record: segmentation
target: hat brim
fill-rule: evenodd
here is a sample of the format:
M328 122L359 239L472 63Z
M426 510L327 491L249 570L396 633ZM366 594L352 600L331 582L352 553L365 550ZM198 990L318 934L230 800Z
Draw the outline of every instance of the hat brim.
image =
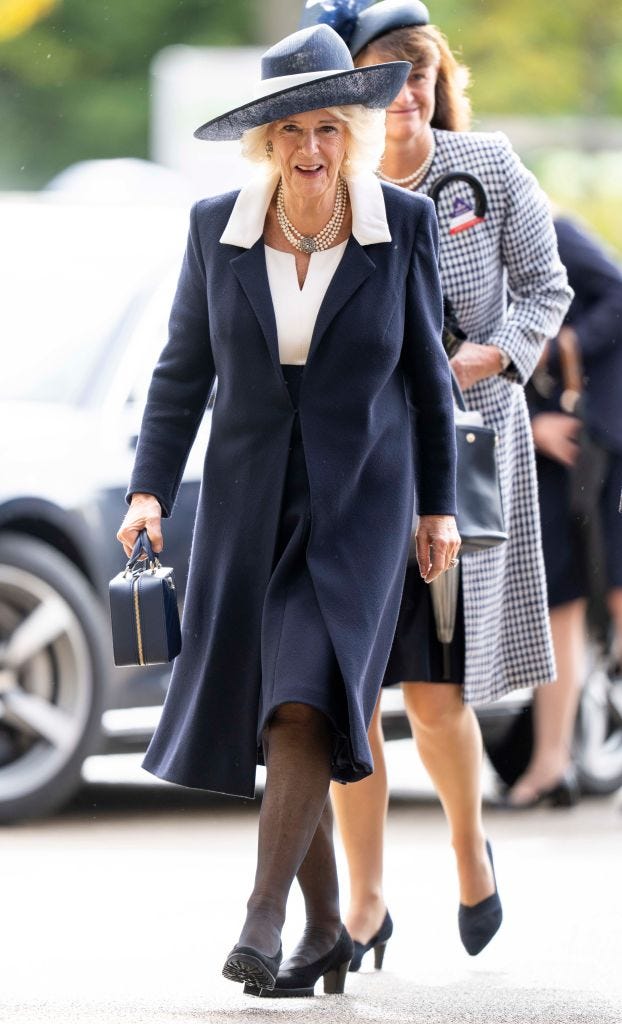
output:
M404 84L411 69L411 64L405 61L394 61L381 64L343 71L279 91L242 105L207 122L194 132L194 137L201 140L222 141L239 139L246 131L293 115L327 107L358 104L371 108L383 109L389 106Z

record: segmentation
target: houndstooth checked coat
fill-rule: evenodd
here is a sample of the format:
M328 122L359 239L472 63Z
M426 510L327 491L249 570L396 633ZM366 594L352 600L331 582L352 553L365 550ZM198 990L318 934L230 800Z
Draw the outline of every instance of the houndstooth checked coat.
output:
M433 164L420 190L426 193L438 175L448 171L468 170L480 179L487 193L488 210L484 221L450 235L450 221L465 208L455 199L474 205L470 188L462 182L451 183L439 196L440 264L444 292L452 301L460 324L471 342L499 346L512 360L505 373L477 383L464 394L469 407L481 410L485 422L497 431L501 485L509 542L489 551L462 556L466 652L464 698L468 703L488 703L517 688L551 681L555 672L548 618L544 568L541 547L536 474L531 431L523 387L535 368L543 341L556 335L572 297L558 251L547 201L533 176L520 162L503 133L463 133L435 130L436 151Z

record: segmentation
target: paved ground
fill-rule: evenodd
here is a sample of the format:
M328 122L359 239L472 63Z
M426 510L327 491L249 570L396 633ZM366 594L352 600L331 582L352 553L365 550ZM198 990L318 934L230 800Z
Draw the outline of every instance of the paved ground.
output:
M456 925L456 888L442 813L429 797L400 791L391 808L387 864L388 901L396 926L382 972L365 971L349 977L346 996L269 1003L244 996L240 987L220 977L221 962L236 938L253 869L257 807L253 804L191 796L157 785L141 787L94 784L86 787L79 801L60 818L0 831L2 933L0 1022L176 1024L241 1024L338 1022L408 1024L619 1024L622 1020L622 804L618 798L585 801L573 812L538 810L519 815L489 810L486 821L493 841L506 920L494 943L476 959L468 958L459 943ZM297 892L293 898L284 946L295 940L303 918Z

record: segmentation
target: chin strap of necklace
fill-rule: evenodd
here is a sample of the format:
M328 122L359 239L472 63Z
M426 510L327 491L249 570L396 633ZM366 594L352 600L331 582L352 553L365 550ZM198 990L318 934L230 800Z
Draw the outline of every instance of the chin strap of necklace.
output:
M334 206L331 218L318 234L305 236L297 230L289 220L285 212L283 186L282 178L279 182L276 198L276 208L278 223L286 238L297 250L309 254L316 251L321 251L331 247L340 231L344 220L346 210L348 193L345 181L340 175L337 186Z
M385 181L409 189L414 189L422 182L429 170L435 156L436 144L433 137L430 149L423 163L413 172L409 175L403 178L392 178L381 171L376 172Z

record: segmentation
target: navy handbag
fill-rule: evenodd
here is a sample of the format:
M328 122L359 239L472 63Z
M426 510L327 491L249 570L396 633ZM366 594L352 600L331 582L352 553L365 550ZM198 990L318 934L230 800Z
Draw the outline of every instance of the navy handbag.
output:
M461 538L461 553L482 551L507 541L508 535L505 527L496 454L497 440L495 431L483 424L481 413L467 409L459 384L452 372L457 454L456 502L457 508L456 525ZM415 512L413 519L409 563L413 565L416 561L416 544L415 539L418 517Z
M109 590L114 659L117 666L137 665L144 666L171 662L181 651L181 631L173 569L161 565L151 546L146 530L142 530L124 570L110 581ZM143 552L147 558L140 559Z

